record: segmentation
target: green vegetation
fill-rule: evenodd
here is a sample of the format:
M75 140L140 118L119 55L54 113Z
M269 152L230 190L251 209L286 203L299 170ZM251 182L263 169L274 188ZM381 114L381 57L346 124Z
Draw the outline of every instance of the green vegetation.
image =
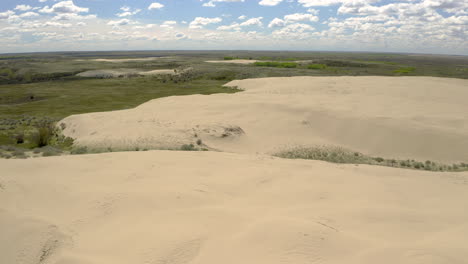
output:
M432 171L468 171L468 164L464 163L448 165L429 161L421 162L413 160L405 160L387 159L380 157L372 157L364 155L361 153L338 147L297 147L292 149L275 153L274 156L291 159L301 159L320 160L334 163L351 164L364 164L413 169Z
M311 64L306 67L309 69L326 69L327 67L327 65L323 64Z
M264 67L269 67L286 68L295 68L299 65L297 63L293 62L276 62L271 61L267 62L255 62L254 64L255 66Z
M402 67L398 69L393 71L394 73L401 74L407 74L412 73L417 69L414 67Z
M185 151L195 151L199 150L194 146L196 145L190 144L185 144L181 146L180 150Z
M223 58L225 59L223 60L233 60L236 58L227 56Z
M201 78L187 82L163 82L155 77L139 77L126 79L90 79L67 81L44 82L29 84L4 85L0 87L3 96L0 99L0 145L8 145L27 150L50 145L62 149L68 149L72 143L69 139L60 138L54 127L57 121L67 116L74 114L132 108L149 100L167 96L197 94L230 93L237 92L238 90L221 86L227 81Z

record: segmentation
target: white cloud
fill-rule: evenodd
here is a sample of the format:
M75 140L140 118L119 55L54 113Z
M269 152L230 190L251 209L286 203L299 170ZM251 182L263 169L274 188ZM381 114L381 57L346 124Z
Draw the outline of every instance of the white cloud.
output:
M261 0L259 3L259 5L266 6L275 6L282 2L284 0Z
M210 1L203 4L202 6L207 7L213 7L217 6L214 4L217 2L243 2L246 0L210 0Z
M151 3L148 8L148 10L151 10L160 9L164 7L164 5L160 3L156 2L152 3Z
M40 10L39 11L39 12L44 13L85 13L89 12L89 8L84 8L76 6L73 2L74 1L63 1L51 6L53 7L46 6Z
M14 12L10 10L9 10L5 12L0 12L0 19L7 19L12 16L15 15L15 12Z
M263 25L261 21L264 18L262 17L256 17L258 18L253 18L249 19L246 21L241 23L240 26L255 26L253 25L261 26Z
M134 24L135 23L128 19L119 19L121 20L110 21L106 24L108 25L115 26L122 26L130 24Z
M73 25L68 23L51 22L49 21L41 25L43 27L54 27L65 28L69 28Z
M300 22L318 22L319 18L318 17L311 14L299 13L294 13L296 14L292 14L286 15L282 18L284 19L277 18L273 19L269 24L268 27L271 28L279 27L283 27L289 24Z
M276 38L292 40L297 40L306 39L310 37L310 31L312 31L316 29L310 25L297 23L295 24L291 24L273 32L272 36Z
M277 27L282 27L286 25L285 21L281 19L277 18L275 18L269 23L268 27L270 28Z
M32 7L28 5L18 5L13 9L16 10L23 11L27 11L32 9Z
M65 13L63 14L59 14L53 17L52 20L57 21L62 21L75 20L94 19L98 16L94 15L85 15L85 16L73 13Z
M22 18L28 18L37 17L40 15L34 12L27 12L25 13L24 13L18 16Z
M223 20L221 18L217 17L213 18L197 17L189 24L189 28L195 29L198 28L203 28L203 26L205 26L209 24L214 24L219 23Z
M248 16L242 15L237 18L240 20L245 20L247 17Z
M121 17L127 17L135 15L142 11L141 9L137 9L131 10L133 9L127 6L124 6L119 9L123 12L121 12L116 14L116 16Z
M285 19L286 23L303 22L316 22L320 19L318 17L311 14L297 13L293 14L292 14L284 16L284 21Z
M127 6L123 6L119 9L124 12L128 12L132 9L131 8Z

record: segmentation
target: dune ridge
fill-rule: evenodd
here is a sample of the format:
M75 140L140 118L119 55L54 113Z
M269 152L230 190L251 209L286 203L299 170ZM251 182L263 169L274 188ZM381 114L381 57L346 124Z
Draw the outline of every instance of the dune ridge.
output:
M322 145L340 146L374 156L405 159L430 160L449 163L456 162L466 162L468 158L468 109L465 100L468 95L468 80L428 77L283 77L232 81L225 85L245 90L236 94L196 95L161 98L147 102L133 109L71 116L61 121L66 127L63 133L75 139L77 145L100 149L176 149L185 144L195 144L201 141L204 148L239 153L272 153L295 146ZM244 133L224 133L233 128Z

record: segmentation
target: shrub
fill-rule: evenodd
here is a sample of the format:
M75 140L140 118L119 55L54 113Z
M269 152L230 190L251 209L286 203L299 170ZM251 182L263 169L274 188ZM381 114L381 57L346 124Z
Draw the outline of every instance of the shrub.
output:
M24 143L24 139L25 137L24 132L20 132L14 136L16 143L17 144L22 144Z
M88 152L87 147L77 147L75 148L74 148L71 150L71 154L76 155L86 154Z
M298 64L294 62L256 62L255 61L254 66L267 67L288 68L296 68Z
M384 159L380 157L376 157L375 159L374 157L374 160L380 163L384 161Z
M17 158L26 158L26 156L24 150L20 149L15 149L17 150L13 151L12 155Z
M50 123L42 123L37 126L37 131L31 135L31 143L35 144L38 147L43 147L48 145L50 141L54 134L54 126Z
M40 149L43 153L42 156L46 157L51 156L56 156L61 154L62 152L62 150L49 146L47 146Z
M193 144L185 144L183 145L182 145L180 149L183 151L195 151L197 150Z
M224 60L234 60L235 58L230 56L226 56L225 58L224 56Z
M196 142L197 145L202 145L202 140L200 139L199 138Z

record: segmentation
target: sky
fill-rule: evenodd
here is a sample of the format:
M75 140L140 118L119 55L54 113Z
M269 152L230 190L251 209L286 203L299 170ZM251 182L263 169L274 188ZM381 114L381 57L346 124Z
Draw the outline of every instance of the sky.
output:
M0 53L47 51L133 50L288 50L401 52L468 55L468 0L156 0L0 0Z

